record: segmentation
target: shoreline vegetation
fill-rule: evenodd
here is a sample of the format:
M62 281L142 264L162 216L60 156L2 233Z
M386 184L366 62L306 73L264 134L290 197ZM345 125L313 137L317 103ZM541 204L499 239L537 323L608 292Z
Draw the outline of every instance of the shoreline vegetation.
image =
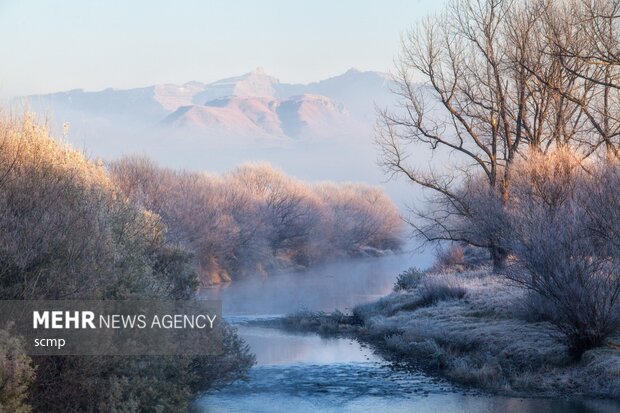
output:
M141 299L186 300L196 298L201 285L226 281L254 273L266 274L281 268L301 268L339 257L377 256L400 248L402 224L396 207L380 188L357 184L308 184L294 179L266 164L247 164L223 175L171 170L143 158L127 158L108 164L87 159L83 154L55 140L33 114L13 116L0 112L0 300L120 300ZM218 356L130 357L28 356L20 339L12 335L8 326L0 326L0 409L16 412L185 411L193 399L209 389L245 379L256 358L232 326L222 322L223 354Z
M440 12L418 22L404 34L394 76L399 105L380 111L376 139L381 164L389 176L401 177L424 191L424 203L413 206L406 218L416 239L428 244L455 243L487 249L493 273L521 288L525 302L558 332L572 359L578 362L592 349L601 349L620 329L620 191L620 105L620 42L619 1L523 1L468 0L448 2ZM420 161L421 152L432 157L427 165ZM464 328L471 319L465 317L456 329ZM481 365L495 370L494 363L476 362ZM494 342L485 340L483 344L494 348ZM599 385L593 376L592 390Z
M359 183L335 183L331 182L307 183L289 176L266 163L246 163L227 173L217 174L170 169L158 165L145 157L126 157L109 164L111 178L132 203L156 214L168 228L167 240L190 253L201 283L205 286L227 282L259 274L263 276L280 270L305 269L321 263L344 258L380 256L401 250L404 224L395 205L381 188Z
M535 296L493 274L488 265L471 268L452 266L426 272L410 269L401 274L392 293L376 301L355 307L350 315L337 311L328 313L303 310L278 319L258 322L264 325L291 331L316 333L326 337L341 336L350 337L370 346L388 361L426 371L465 386L477 388L496 394L520 397L558 397L570 399L589 398L620 399L620 335L610 336L602 346L586 351L579 361L574 360L560 334L539 310L540 303Z
M189 253L167 237L169 229L155 213L127 200L101 163L88 160L79 152L54 140L46 128L29 115L13 117L0 113L0 300L189 300L194 298L200 281ZM23 413L32 412L84 412L107 411L140 412L153 411L172 412L187 410L191 401L205 390L245 378L255 359L248 346L229 324L220 323L223 354L214 356L187 355L183 356L30 356L25 353L22 339L14 335L10 326L0 325L0 411Z

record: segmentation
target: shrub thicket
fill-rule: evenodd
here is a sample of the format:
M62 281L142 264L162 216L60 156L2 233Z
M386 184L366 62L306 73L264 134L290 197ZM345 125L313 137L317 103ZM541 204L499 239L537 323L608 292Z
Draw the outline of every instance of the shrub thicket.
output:
M499 194L493 191L473 190L470 180L463 188L468 193L467 202L473 218L463 219L458 226L473 235L478 231L498 234L498 245L509 254L506 267L500 273L530 291L528 298L537 304L531 306L533 318L543 318L553 323L562 334L572 355L577 359L588 349L601 345L605 339L620 328L620 212L620 196L615 189L620 185L620 166L616 160L597 161L580 159L579 153L567 148L560 148L545 153L531 153L528 157L514 164L511 173L510 197L507 202L501 202Z
M415 267L410 267L410 268L400 273L397 277L394 287L394 291L409 291L415 289L420 283L422 279L425 275L425 273Z
M510 203L507 208L511 231L504 240L507 250L512 252L516 261L506 269L505 275L536 294L542 301L537 308L545 310L547 318L562 332L574 357L579 358L584 351L602 344L606 338L620 327L620 251L617 247L618 222L614 220L620 207L620 197L615 189L620 182L620 168L616 162L595 165L579 162L571 151L559 150L551 154L531 156L529 160L518 165Z
M360 184L339 184L325 183L312 186L287 176L267 164L246 164L222 176L165 169L144 158L129 157L113 163L109 167L114 180L132 202L158 214L168 228L168 240L192 252L195 264L204 282L215 283L254 273L267 272L276 268L305 266L332 258L380 254L387 250L397 250L401 244L402 221L394 204L380 189Z
M0 116L0 299L140 299L144 298L187 299L195 293L198 281L188 252L166 241L166 228L157 214L128 202L101 165L90 162L77 152L52 140L46 129L27 116L17 119ZM27 411L30 405L35 411L53 412L126 411L183 411L193 395L212 386L243 377L254 360L248 349L229 327L224 326L224 355L216 357L162 357L140 358L108 357L37 357L32 360L25 356L18 342L0 331L0 409L8 411Z

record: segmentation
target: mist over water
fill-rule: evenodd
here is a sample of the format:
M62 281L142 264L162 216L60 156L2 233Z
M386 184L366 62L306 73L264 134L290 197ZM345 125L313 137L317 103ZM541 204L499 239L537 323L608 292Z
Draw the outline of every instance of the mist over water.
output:
M491 395L454 385L420 371L411 371L387 362L368 348L353 340L345 338L326 338L311 334L294 333L250 325L252 320L275 317L302 309L350 312L355 305L375 300L391 291L398 273L411 266L426 268L432 264L431 251L386 256L382 258L354 259L325 264L302 271L287 271L265 277L257 275L205 290L202 297L223 300L223 316L235 327L256 355L257 365L251 370L248 381L235 383L220 390L212 390L196 401L196 407L202 412L409 412L476 413L480 412L537 413L609 413L618 411L618 403L603 401L572 402L561 400L511 398ZM131 118L116 117L113 123L101 117L79 123L82 115L77 113L66 139L92 157L114 160L126 155L145 155L165 167L220 173L226 172L246 162L267 162L289 174L305 181L362 182L382 187L405 216L408 206L420 207L423 199L420 189L403 179L390 181L378 164L378 154L370 131L345 140L336 136L330 139L255 142L233 141L210 134L199 136L165 129L162 125L150 126ZM416 152L410 161L422 170L431 160L429 154ZM436 159L433 164L445 166L452 158ZM419 246L414 240L404 250L411 251ZM61 124L56 126L56 136L62 136Z
M355 259L318 266L305 271L280 273L265 278L253 277L203 291L203 297L222 300L224 317L235 326L256 355L257 365L250 371L248 382L238 382L219 390L210 391L194 404L203 413L243 412L376 412L465 413L496 412L519 413L609 413L617 412L618 406L615 402L599 401L572 402L560 400L514 398L488 395L476 390L461 387L419 371L407 369L388 363L367 347L352 339L321 337L315 334L295 333L251 325L252 320L269 318L303 309L326 311L340 310L347 313L356 305L377 299L391 291L398 273L411 265L425 266L424 258L411 254L401 254L379 258Z
M206 298L222 300L224 316L233 321L242 321L249 317L274 316L281 315L304 309L330 312L336 309L347 313L356 305L377 299L391 291L398 273L413 265L423 266L428 263L422 258L414 256L410 252L378 258L352 259L318 266L302 271L289 271L265 277L258 276L244 279L204 290L203 294Z

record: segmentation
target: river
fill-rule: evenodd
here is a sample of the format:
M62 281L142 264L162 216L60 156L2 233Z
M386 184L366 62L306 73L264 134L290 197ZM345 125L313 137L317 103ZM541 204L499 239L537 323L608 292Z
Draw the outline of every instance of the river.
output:
M335 309L346 311L358 304L375 299L390 292L398 273L411 265L412 258L406 254L375 259L364 259L326 265L303 272L278 274L264 279L248 279L204 291L205 297L222 300L224 317L238 328L239 333L248 343L257 357L257 364L250 372L248 382L238 382L219 390L209 392L196 401L196 408L202 413L263 412L366 412L469 413L490 412L525 413L618 413L620 404L601 400L571 401L548 399L532 399L494 396L472 389L463 388L419 371L407 371L383 360L369 349L352 340L343 338L322 338L314 334L297 334L269 328L248 325L248 321L278 316L301 309L331 311Z

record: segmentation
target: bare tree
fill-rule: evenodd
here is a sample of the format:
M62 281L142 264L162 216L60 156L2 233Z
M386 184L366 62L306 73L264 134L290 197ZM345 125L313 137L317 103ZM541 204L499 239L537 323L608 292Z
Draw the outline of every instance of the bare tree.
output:
M580 120L585 121L579 135L573 137L572 145L585 149L582 154L583 158L603 152L607 158L617 158L620 154L620 115L619 111L620 99L620 34L618 24L620 9L620 2L613 0L569 0L560 2L546 1L540 21L545 28L539 37L540 48L547 60L559 69L557 75L549 78L542 76L538 68L525 61L525 69L560 99L568 101L576 105ZM570 87L563 87L558 83L558 79L570 79Z
M379 130L376 139L381 150L381 162L389 173L403 175L413 182L437 193L433 201L446 206L441 215L415 210L418 222L412 221L413 228L425 241L459 240L490 248L496 265L501 266L504 255L498 240L491 233L477 238L447 225L445 218L457 215L466 219L472 216L471 207L457 190L463 176L470 176L478 171L484 175L486 190L497 194L504 203L509 199L510 165L515 158L523 137L523 114L524 74L512 69L513 48L506 34L511 11L509 2L501 0L455 2L442 14L426 20L407 33L403 40L402 53L398 62L396 78L401 104L400 110L393 112L385 110L381 112ZM450 169L422 171L409 162L412 146L428 149L444 157L451 156L458 163Z
M390 176L401 175L431 192L427 208L413 210L410 222L418 236L427 241L461 241L477 246L489 248L495 268L501 268L508 253L501 242L504 233L510 232L510 222L502 211L510 202L513 163L519 160L562 147L572 147L582 160L599 152L602 147L611 157L617 157L620 133L620 89L615 87L620 72L614 61L618 47L617 13L618 2L571 0L556 2L544 0L471 0L451 3L445 11L418 24L404 36L395 76L401 106L395 110L381 110L376 140L380 149L381 162ZM435 167L423 168L418 153L425 150L432 154ZM492 204L494 213L487 213Z

